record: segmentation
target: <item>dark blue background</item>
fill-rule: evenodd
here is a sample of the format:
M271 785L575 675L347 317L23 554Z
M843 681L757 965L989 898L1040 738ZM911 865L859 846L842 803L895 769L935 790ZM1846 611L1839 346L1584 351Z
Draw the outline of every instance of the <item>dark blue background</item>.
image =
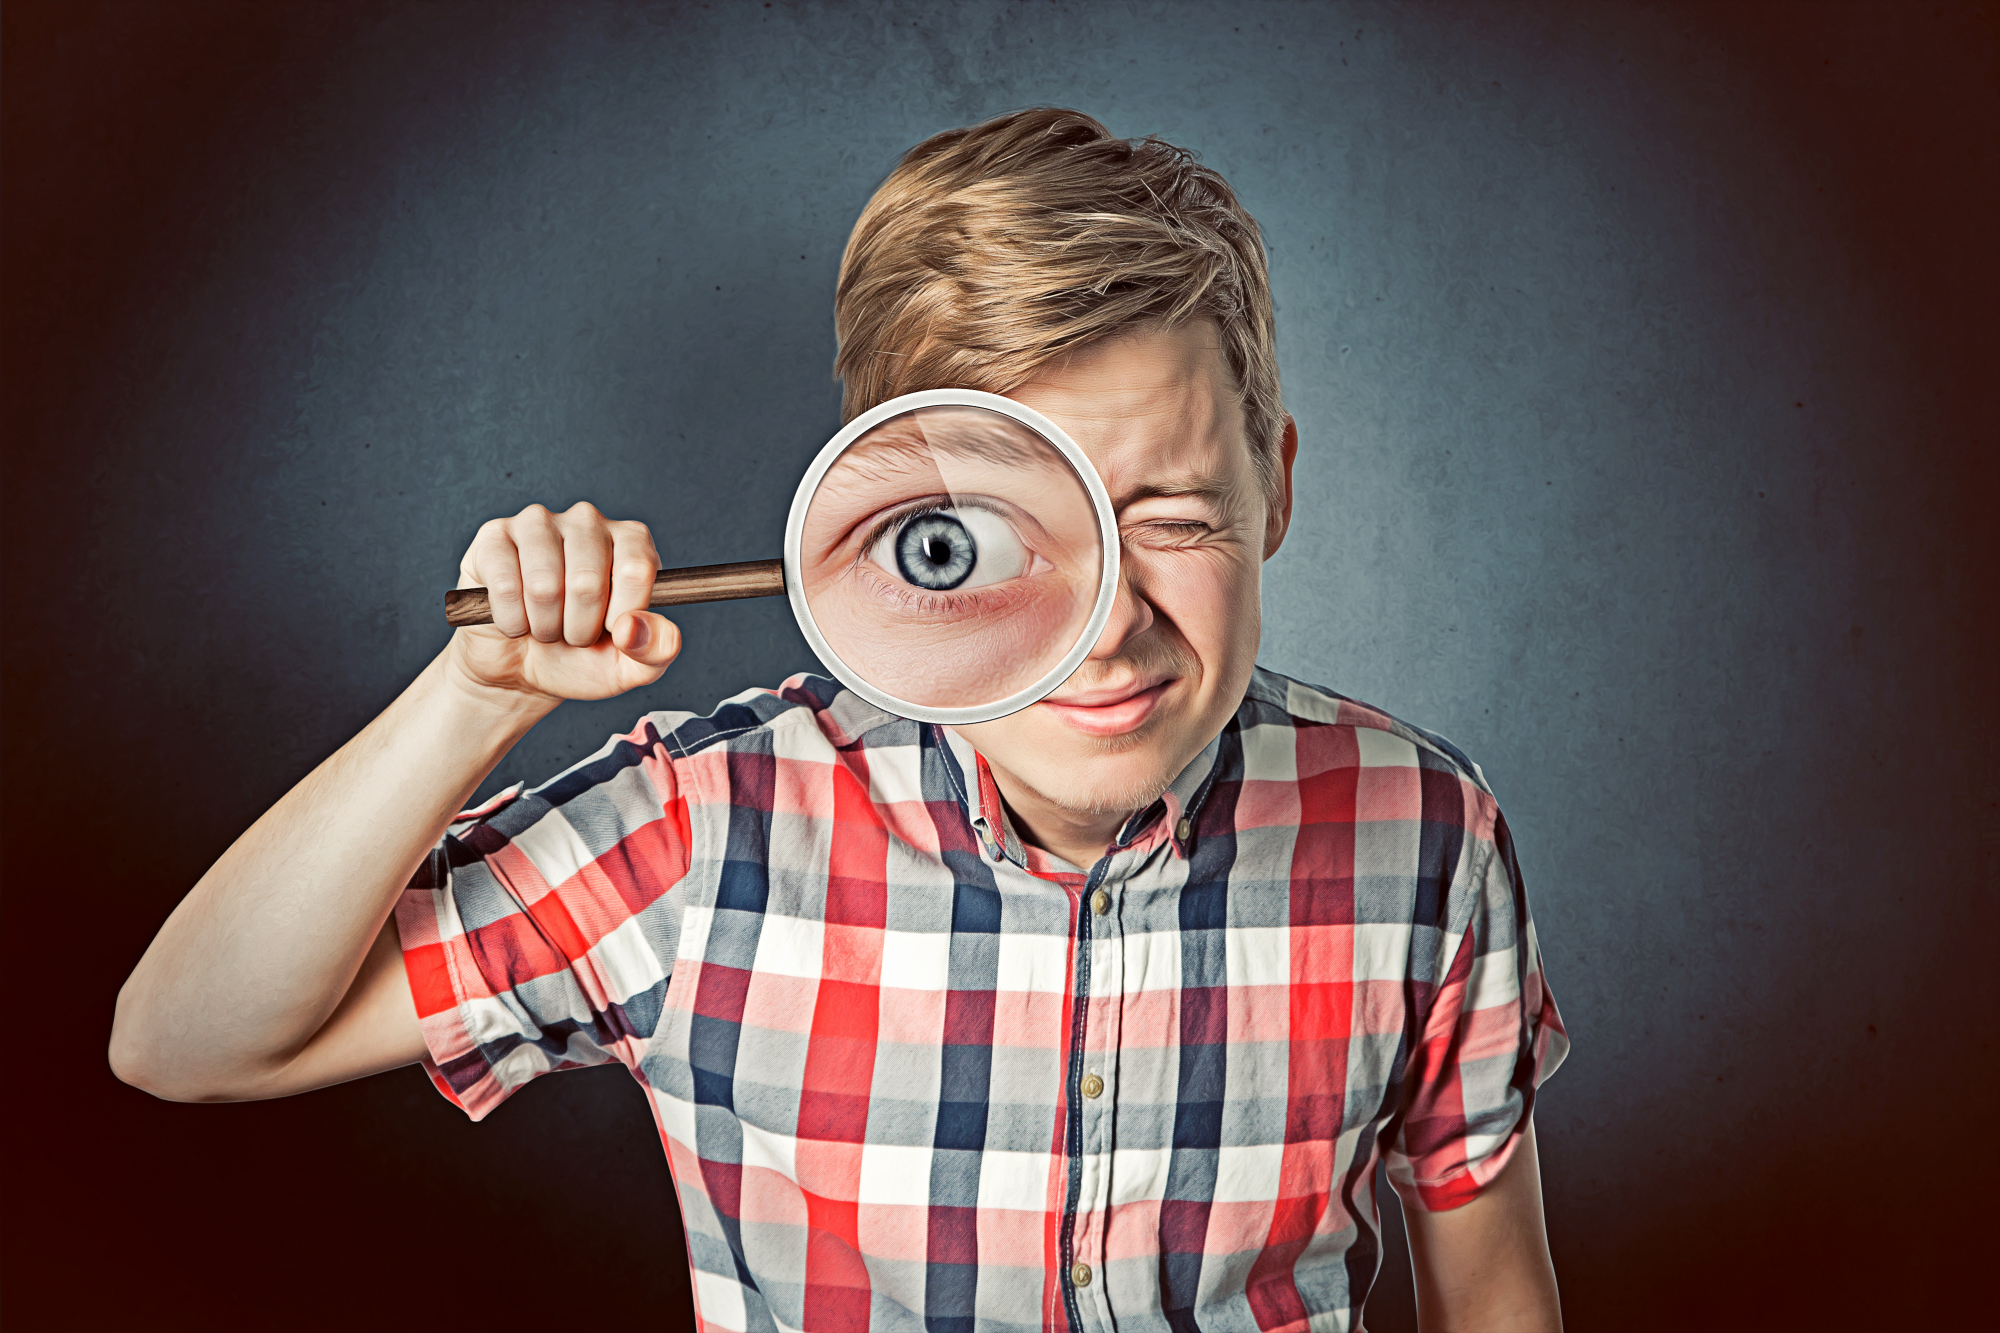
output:
M838 423L830 303L846 228L900 151L936 130L1047 101L1195 148L1237 186L1271 248L1285 392L1302 434L1295 531L1267 572L1264 661L1445 732L1480 760L1510 814L1574 1053L1538 1110L1552 1241L1573 1329L1964 1320L1993 1195L1990 917L2000 800L1992 767L1994 9L1993 5L773 4L7 3L5 14L4 864L12 1142L3 1313L17 1326L306 1327L685 1321L685 1268L666 1169L639 1090L616 1071L546 1079L474 1129L409 1070L281 1104L180 1108L116 1084L101 1059L115 989L175 900L251 818L387 702L445 641L437 598L481 519L582 497L651 523L669 563L769 557L801 465ZM684 660L641 696L562 710L494 778L545 778L648 707L698 706L813 664L781 601L688 609ZM1390 1254L1370 1326L1413 1327L1405 1257Z

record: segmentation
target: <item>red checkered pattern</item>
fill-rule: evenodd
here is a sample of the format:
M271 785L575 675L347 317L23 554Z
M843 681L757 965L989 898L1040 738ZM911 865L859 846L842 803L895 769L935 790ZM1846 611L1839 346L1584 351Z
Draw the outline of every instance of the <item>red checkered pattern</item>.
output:
M1474 1198L1510 1158L1540 1084L1568 1047L1547 987L1507 828L1477 767L1443 740L1334 694L1259 671L1233 721L1095 866L1080 871L1018 841L983 762L954 732L882 714L815 676L739 697L705 718L658 713L551 783L462 816L420 872L396 912L436 1084L476 1120L542 1072L618 1060L647 1088L681 1198L700 1324L709 1330L1042 1329L1300 1330L1354 1327L1379 1261L1378 1162L1410 1207L1445 1210Z

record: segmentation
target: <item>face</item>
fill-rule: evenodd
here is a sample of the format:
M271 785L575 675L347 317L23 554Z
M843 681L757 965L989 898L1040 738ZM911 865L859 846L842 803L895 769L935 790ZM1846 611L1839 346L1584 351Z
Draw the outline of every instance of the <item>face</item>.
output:
M1260 567L1282 538L1289 515L1289 469L1296 441L1288 422L1277 494L1267 497L1252 461L1243 413L1214 326L1204 320L1170 331L1143 331L1091 346L1052 364L1008 396L1043 413L1070 434L1094 464L1109 493L1120 525L1122 586L1109 622L1089 659L1046 700L1001 720L957 728L986 758L1003 785L1081 815L1125 813L1150 803L1215 735L1242 700L1260 640Z

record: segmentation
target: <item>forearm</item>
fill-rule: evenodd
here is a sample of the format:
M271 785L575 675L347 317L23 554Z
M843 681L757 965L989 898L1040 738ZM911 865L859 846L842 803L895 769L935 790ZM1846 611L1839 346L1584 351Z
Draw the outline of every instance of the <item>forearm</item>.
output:
M511 746L553 707L553 700L476 688L450 669L448 649L388 709L282 798L221 857L170 916L119 994L111 1057L119 1076L169 1098L214 1098L257 1094L257 1085L297 1056L340 1006L398 895L452 817Z

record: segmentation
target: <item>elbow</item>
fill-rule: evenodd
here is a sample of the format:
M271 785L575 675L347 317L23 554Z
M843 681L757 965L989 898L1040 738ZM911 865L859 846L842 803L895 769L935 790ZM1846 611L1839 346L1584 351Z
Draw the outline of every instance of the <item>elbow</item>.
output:
M141 1026L134 1012L136 1007L129 983L120 990L116 1000L113 1024L107 1051L107 1060L113 1075L126 1084L152 1092L154 1081L147 1056L151 1044L139 1030Z
M171 1085L170 1082L159 1077L157 1071L127 1052L114 1045L110 1053L109 1063L112 1072L120 1081L163 1100L172 1101L197 1101L201 1099Z
M157 1052L114 1035L107 1055L111 1073L121 1081L164 1101L188 1103L208 1103L246 1100L244 1094L216 1083L203 1081L176 1067L172 1059L162 1059Z
M160 1059L158 1043L141 1030L142 1026L128 1012L125 998L122 994L107 1051L108 1064L114 1076L123 1082L164 1100L177 1101L202 1100L190 1090L178 1086L170 1074L173 1061Z
M198 1100L172 1085L171 1080L163 1078L159 1062L151 1058L144 1044L134 1039L131 1034L114 1030L107 1054L111 1073L121 1081L164 1100L177 1101Z
M178 1102L215 1102L239 1100L240 1096L210 1081L203 1080L194 1064L176 1052L172 1042L147 1023L127 990L119 994L106 1057L112 1074L123 1082L163 1100Z

